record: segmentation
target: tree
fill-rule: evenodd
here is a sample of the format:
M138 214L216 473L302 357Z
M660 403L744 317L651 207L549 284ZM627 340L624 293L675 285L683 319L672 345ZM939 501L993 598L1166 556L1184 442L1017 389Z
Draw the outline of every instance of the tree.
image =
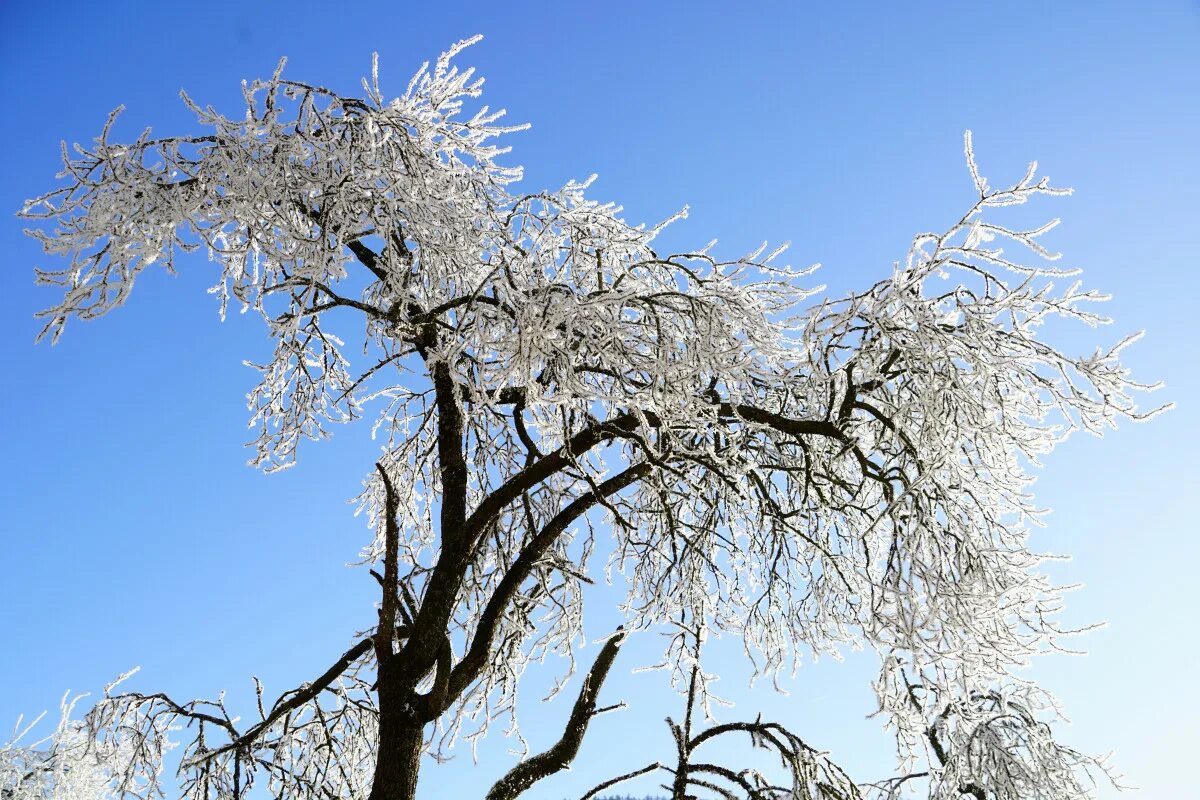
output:
M1075 428L1098 433L1122 419L1143 419L1132 394L1154 387L1132 381L1118 356L1136 338L1075 358L1037 335L1049 317L1104 323L1089 305L1105 298L1064 278L1039 240L1055 223L1021 231L984 217L996 208L1063 193L1030 170L1010 187L993 189L977 170L968 133L965 151L977 199L945 233L916 236L906 259L868 289L806 308L808 271L785 267L765 245L738 259L717 258L713 245L668 255L654 246L662 228L628 225L617 206L588 199L588 181L528 195L516 191L521 169L503 164L501 112L463 113L482 83L450 63L469 39L420 70L398 99L383 95L375 65L360 98L283 77L283 69L245 88L246 115L230 119L183 96L208 134L112 142L113 113L93 145L63 152L65 183L22 209L48 254L69 258L66 269L37 272L38 282L62 290L42 333L56 342L69 318L96 319L124 302L143 268L202 247L221 272L211 293L260 314L276 346L250 399L257 466L269 472L294 465L300 440L327 437L330 424L373 415L386 443L360 497L375 533L363 559L381 588L377 622L322 673L268 703L258 687L260 721L240 726L223 702L110 690L78 720L67 703L57 730L43 742L0 750L0 784L9 797L155 796L173 725L191 724L180 773L187 798L241 798L257 779L277 798L414 798L422 752L449 749L471 723L512 709L523 665L547 652L572 654L581 634L582 592L601 530L612 534L607 567L627 580L626 628L675 625L665 659L686 699L684 722L671 725L679 759L612 779L666 770L674 799L702 791L751 797L894 797L924 780L932 798L1076 798L1102 763L1056 743L1046 720L1053 700L1011 671L1067 634L1052 621L1061 599L1025 542L1038 511L1028 492L1030 466ZM902 774L877 784L857 784L802 738L762 719L695 730L693 714L708 692L699 654L705 634L738 631L758 672L772 675L801 654L860 642L880 653L879 706L897 736ZM559 741L502 776L488 797L511 799L575 759L627 630L616 630L587 674ZM697 761L696 749L717 736L740 733L777 752L790 770L789 788L753 771ZM361 319L364 355L353 362L337 328ZM991 243L999 239L1032 252L1027 265Z

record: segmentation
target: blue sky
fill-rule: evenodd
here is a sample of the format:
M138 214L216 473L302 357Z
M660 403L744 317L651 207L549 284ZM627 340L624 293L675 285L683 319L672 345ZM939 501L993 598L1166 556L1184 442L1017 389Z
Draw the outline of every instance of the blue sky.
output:
M237 114L240 80L269 75L279 56L288 55L290 75L352 92L378 50L385 92L399 93L419 63L474 32L487 38L461 57L488 78L486 100L534 126L510 141L532 188L598 173L594 196L624 203L628 219L656 221L689 203L692 215L670 235L693 245L717 236L734 253L765 240L793 240L792 260L824 263L821 279L839 292L883 277L917 231L948 227L970 201L972 189L961 155L961 132L972 128L981 169L997 184L1018 176L1030 158L1076 195L1038 204L1038 217L1064 217L1049 243L1084 270L1088 284L1112 293L1113 328L1064 334L1083 351L1143 328L1148 336L1126 353L1137 377L1164 381L1178 409L1145 426L1128 425L1099 441L1079 435L1048 459L1037 496L1055 512L1033 545L1075 557L1053 569L1057 580L1087 585L1071 595L1067 621L1111 623L1082 642L1088 658L1045 658L1028 673L1058 693L1072 720L1062 736L1085 751L1116 751L1116 763L1144 798L1179 796L1191 787L1189 742L1200 740L1194 586L1200 546L1194 512L1198 432L1196 215L1200 200L1200 3L1006 3L984 10L965 3L778 3L733 12L727 3L456 3L101 4L6 4L0 9L1 223L8 278L0 295L4 434L0 528L0 725L56 704L64 689L92 690L136 663L144 667L139 686L198 697L223 689L249 702L252 674L277 691L318 674L370 620L373 584L364 572L345 568L367 536L348 503L376 453L365 426L339 429L331 441L306 448L296 469L268 478L247 468L245 396L256 376L240 362L266 354L269 343L256 321L234 315L223 326L205 289L214 277L203 257L181 260L179 277L149 272L126 307L97 323L70 326L60 346L34 345L35 313L54 298L32 284L32 266L50 266L12 213L54 182L60 139L88 141L115 105L127 106L118 134L190 132L194 124L177 91ZM805 666L782 699L763 686L749 692L732 641L713 648L721 693L737 701L739 715L774 714L865 778L886 775L891 751L871 712L869 657ZM575 796L608 773L670 752L663 716L679 710L657 674L625 674L659 646L649 639L629 645L604 695L632 708L597 720L576 766L533 797ZM468 753L423 776L422 797L475 796L506 768L505 742L498 736L482 745L478 767ZM566 705L539 706L530 690L526 728L535 747L556 738ZM611 619L599 612L589 621L598 636Z

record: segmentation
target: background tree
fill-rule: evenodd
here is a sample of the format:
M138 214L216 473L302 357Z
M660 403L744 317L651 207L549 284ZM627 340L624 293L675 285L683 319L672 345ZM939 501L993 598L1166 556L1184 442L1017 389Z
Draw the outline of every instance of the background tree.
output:
M672 255L653 249L657 228L628 226L617 207L586 199L587 182L529 196L511 192L520 170L499 164L499 113L460 114L480 84L450 64L455 48L389 102L374 75L359 99L276 75L246 87L247 115L234 120L191 104L208 135L111 143L107 126L93 146L64 154L66 185L28 204L25 216L57 221L34 234L72 265L38 277L64 291L44 330L56 340L69 317L95 318L124 301L143 267L202 246L222 271L213 293L260 313L277 346L251 399L258 465L270 471L292 465L300 439L326 436L328 423L374 413L388 443L361 497L378 533L365 554L382 589L377 622L320 677L260 706L260 723L240 728L220 700L179 703L163 695L110 694L77 723L67 718L46 747L5 750L9 792L153 792L169 726L186 719L195 728L181 768L190 797L238 797L261 775L277 797L413 797L421 750L449 748L469 723L512 708L523 665L546 652L570 652L581 636L581 590L599 522L615 534L608 566L628 578L627 624L635 629L689 619L703 630L738 631L759 671L773 675L802 649L822 652L856 641L880 651L879 706L895 727L903 763L926 759L933 796L1074 797L1090 760L1054 743L1039 715L1049 698L1013 680L1012 669L1057 643L1058 590L1034 571L1041 559L1025 547L1025 526L1035 515L1025 469L1076 426L1095 432L1137 413L1120 348L1073 358L1035 335L1050 316L1102 322L1088 307L1100 294L1050 284L1069 272L1014 260L991 243L1001 237L1052 260L1036 239L1054 225L1021 231L982 218L985 211L1059 191L1031 170L1011 187L991 189L966 153L979 199L946 233L918 235L905 261L868 290L805 309L807 271L780 266L765 247L736 260L717 259L710 246ZM597 691L625 634L611 636L585 682L560 744L513 770L492 792L508 797L570 762L597 707ZM685 625L665 655L691 699L708 691ZM362 315L365 359L355 369L335 331L337 314ZM683 779L697 742L687 725L675 730ZM733 771L735 787L757 797L775 790ZM776 730L795 764L809 752ZM769 723L743 729L771 744Z

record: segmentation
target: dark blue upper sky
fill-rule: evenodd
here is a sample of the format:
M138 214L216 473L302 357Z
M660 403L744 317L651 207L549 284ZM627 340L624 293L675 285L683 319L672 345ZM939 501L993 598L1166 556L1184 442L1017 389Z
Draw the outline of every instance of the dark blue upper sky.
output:
M691 245L718 237L730 253L789 238L795 263L823 262L820 278L837 292L882 278L918 231L948 227L971 202L972 187L961 154L962 131L972 128L981 169L997 184L1017 178L1030 158L1076 195L1039 204L1032 215L1065 219L1049 242L1096 287L1113 293L1111 328L1063 334L1087 351L1143 327L1148 337L1126 353L1138 377L1165 380L1178 409L1146 426L1128 425L1101 441L1079 436L1049 458L1037 496L1055 511L1034 547L1075 555L1054 576L1088 586L1070 596L1069 622L1110 621L1083 642L1088 659L1048 658L1028 673L1058 692L1074 722L1063 735L1085 751L1117 750L1117 764L1148 797L1181 796L1187 784L1188 742L1200 739L1195 637L1196 489L1197 210L1200 204L1200 5L1195 2L969 3L676 3L86 3L64 2L0 7L1 215L8 278L0 295L4 431L0 539L0 723L55 705L65 689L94 690L135 663L144 666L140 684L192 697L228 689L249 699L251 674L278 690L316 675L371 618L372 581L346 567L368 535L349 505L377 447L359 425L302 451L298 468L269 478L247 468L244 396L256 380L241 360L260 358L270 346L257 321L233 315L223 327L203 289L216 279L202 255L181 260L178 278L148 272L127 306L98 323L70 325L60 346L34 345L35 313L55 296L31 283L34 265L53 268L13 215L25 199L52 187L60 139L88 142L118 103L127 106L117 134L132 138L147 124L164 134L195 130L178 91L236 115L242 80L268 75L283 54L291 76L352 92L378 50L385 93L400 94L418 64L474 32L487 37L460 57L488 79L485 101L534 126L509 142L534 189L600 173L592 196L624 203L628 219L655 222L688 203L692 215L669 235ZM774 714L865 777L886 775L891 750L871 712L869 657L804 667L781 699L764 686L748 691L731 642L715 648L722 691L748 716ZM605 773L670 751L662 716L679 710L656 673L626 677L621 669L605 691L632 709L598 720L576 767L536 796L574 796ZM423 797L475 796L504 768L506 743L498 736L481 746L478 768L468 753L423 778ZM531 690L527 731L535 747L554 739L566 705L539 707ZM630 646L626 667L654 655L656 641Z

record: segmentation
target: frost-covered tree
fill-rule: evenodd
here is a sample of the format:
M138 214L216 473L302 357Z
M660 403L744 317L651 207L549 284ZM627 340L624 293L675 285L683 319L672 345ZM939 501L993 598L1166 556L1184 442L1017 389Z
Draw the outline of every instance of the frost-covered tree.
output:
M63 184L23 208L46 252L69 263L36 278L62 291L42 334L57 341L69 319L96 319L124 302L142 270L199 249L219 273L211 293L260 315L276 346L249 398L257 466L269 472L292 466L301 440L326 437L331 425L370 416L385 443L360 498L375 533L363 555L381 589L376 622L323 672L272 700L258 690L258 721L246 726L227 712L223 699L188 701L111 689L82 717L65 705L60 726L40 743L19 738L0 750L0 794L85 800L162 795L162 756L186 724L179 780L191 800L240 798L256 780L278 798L413 799L423 752L441 753L513 708L524 666L548 652L571 655L582 638L582 590L599 568L625 585L625 627L609 637L586 676L558 743L523 760L493 786L489 798L512 798L575 759L626 631L677 625L664 657L688 703L685 722L671 725L679 756L629 774L666 770L672 796L845 798L922 791L934 798L1079 798L1102 765L1052 738L1053 699L1013 674L1033 655L1059 647L1059 591L1042 574L1025 538L1038 513L1027 489L1037 460L1076 428L1096 433L1140 414L1120 351L1137 337L1077 358L1038 335L1052 316L1097 325L1096 294L1068 277L1038 240L1055 224L1019 231L993 220L995 209L1066 192L1029 172L1001 189L983 179L965 139L975 201L945 232L919 234L904 258L863 291L810 305L815 288L764 246L736 259L717 256L712 244L672 254L655 246L661 228L627 224L619 206L588 199L589 180L531 194L516 190L522 171L506 162L500 111L465 111L482 82L451 63L466 41L419 71L397 99L384 95L375 68L358 98L275 74L245 86L245 112L229 118L184 96L204 134L114 142L115 111L93 144L63 150ZM693 711L708 692L697 643L711 630L741 635L756 672L773 676L801 656L857 643L879 652L878 709L896 736L900 773L890 780L856 784L804 738L763 720L694 729ZM740 731L783 758L789 780L701 760L705 742ZM336 334L358 319L364 340L347 347Z

